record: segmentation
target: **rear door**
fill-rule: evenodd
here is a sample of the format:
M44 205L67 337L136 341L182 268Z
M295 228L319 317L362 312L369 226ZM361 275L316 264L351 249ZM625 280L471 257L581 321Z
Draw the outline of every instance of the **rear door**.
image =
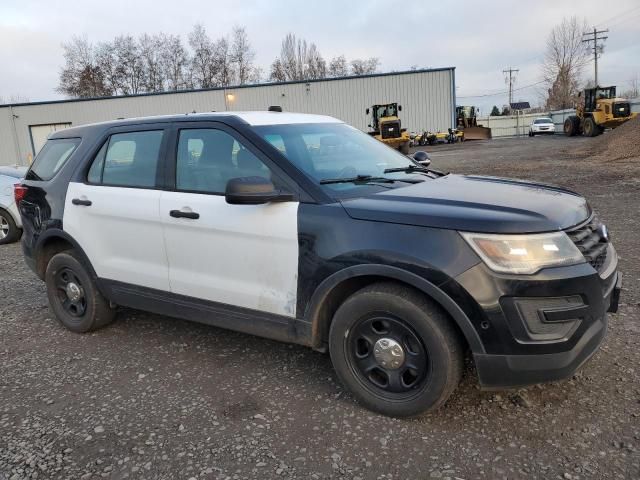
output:
M293 192L295 188L271 162L232 129L220 124L200 124L178 128L175 149L175 171L170 176L176 190L161 193L160 214L164 225L171 286L172 292L204 300L294 317L297 293L298 251L297 219L298 201L253 205L231 205L226 203L224 193L228 180L239 177L262 176L274 182L276 186Z
M102 278L161 290L169 291L168 268L159 209L162 170L159 166L168 136L164 125L146 125L138 128L119 128L110 132L95 156L87 172L83 174L83 182L73 182L69 184L65 204L63 227L80 245L88 256L98 276Z

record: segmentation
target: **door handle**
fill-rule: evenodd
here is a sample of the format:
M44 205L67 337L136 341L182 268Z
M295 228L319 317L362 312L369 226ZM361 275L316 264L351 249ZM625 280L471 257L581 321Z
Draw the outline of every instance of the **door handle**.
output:
M71 200L73 205L84 206L91 206L92 204L91 200L75 198Z
M194 212L190 212L178 210L171 210L169 213L171 217L177 218L198 219L199 219L200 215L198 213Z

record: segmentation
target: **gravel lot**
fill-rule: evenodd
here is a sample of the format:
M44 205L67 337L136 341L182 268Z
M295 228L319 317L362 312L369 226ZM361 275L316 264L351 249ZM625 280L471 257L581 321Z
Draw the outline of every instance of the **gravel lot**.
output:
M640 244L638 206L640 199L640 158L602 164L573 153L593 139L556 137L513 139L430 147L434 167L459 172L530 178L568 186L586 195L609 227L620 254L625 283L620 312L611 316L610 331L601 351L570 381L500 393L479 391L471 364L455 396L437 413L403 421L376 415L358 406L336 381L328 356L303 348L142 312L122 310L115 324L91 335L76 335L60 327L48 311L44 285L24 266L18 245L0 247L0 480L30 478L120 478L171 479L277 478L424 479L439 478L640 479Z

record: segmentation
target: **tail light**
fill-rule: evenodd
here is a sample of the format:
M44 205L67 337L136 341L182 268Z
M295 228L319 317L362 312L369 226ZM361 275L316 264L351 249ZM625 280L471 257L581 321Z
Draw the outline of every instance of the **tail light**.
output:
M15 184L14 187L14 196L16 204L17 206L24 198L28 190L28 187L20 184Z

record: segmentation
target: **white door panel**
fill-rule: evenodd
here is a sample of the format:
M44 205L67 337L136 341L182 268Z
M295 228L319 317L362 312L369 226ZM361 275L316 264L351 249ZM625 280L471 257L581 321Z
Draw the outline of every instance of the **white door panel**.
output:
M115 280L140 286L169 291L168 266L159 209L160 190L114 187L91 185L80 183L69 183L64 210L63 229L77 241L88 256L98 276L102 278ZM91 206L72 205L73 198L92 201Z
M171 292L212 301L293 317L296 312L298 261L297 202L285 202L260 205L230 205L226 203L224 196L176 192L162 192L160 212L165 229L165 238L169 264ZM199 214L199 219L174 218L169 215L170 210L190 210Z

